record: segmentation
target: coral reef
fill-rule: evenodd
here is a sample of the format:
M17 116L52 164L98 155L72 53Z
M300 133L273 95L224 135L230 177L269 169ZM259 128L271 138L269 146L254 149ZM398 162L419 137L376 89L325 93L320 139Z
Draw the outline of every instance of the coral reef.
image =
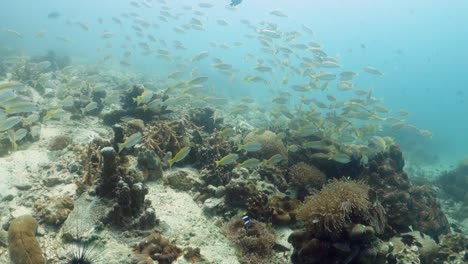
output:
M288 181L292 187L296 189L297 191L298 198L301 199L315 191L320 190L327 180L326 175L317 168L315 166L307 164L303 162L299 162L290 167L288 174Z
M355 177L368 183L375 192L378 199L385 209L388 222L390 228L386 236L390 237L398 233L410 232L409 226L421 231L431 236L435 239L442 234L448 233L450 228L447 220L435 198L435 192L431 188L425 187L415 187L410 184L407 174L403 171L404 161L402 154L398 146L392 145L388 151L377 154L372 160L370 160L367 167Z
M467 235L459 233L451 233L453 234L448 234L440 236L440 247L432 263L468 263L468 239Z
M42 254L42 251L36 238L36 232L38 227L38 223L33 217L28 215L24 215L16 218L11 223L9 227L8 232L9 252L11 261L15 264L42 264L46 262Z
M274 154L281 154L286 160L288 156L287 149L279 136L272 131L266 130L261 134L257 134L255 130L246 135L244 139L244 144L251 142L259 142L263 145L260 150L256 152L254 156L260 159L267 159L271 158Z
M134 252L137 254L141 254L147 256L161 264L169 264L176 260L181 254L182 250L168 240L166 238L162 237L160 233L153 233L147 237L137 245L134 248Z
M293 224L297 221L296 211L301 203L297 200L286 196L282 198L277 196L273 196L270 201L271 212L272 212L271 220L273 224L282 225L288 225Z
M276 225L288 225L296 223L296 211L300 204L299 200L293 199L289 197L285 196L285 197L274 196L270 198L266 193L259 193L249 198L248 197L247 211L250 216L255 219L265 222L270 222Z
M258 192L255 184L250 182L243 181L237 180L236 181L232 180L226 185L225 194L225 202L228 206L240 208L247 208L248 199L255 196Z
M142 147L138 149L137 159L138 165L137 165L140 170L142 170L145 180L149 181L161 179L163 174L162 164L161 163L160 159L155 153L155 152L148 149Z
M100 196L110 198L115 202L106 220L121 226L131 226L145 229L153 227L157 222L156 216L154 211L151 207L150 201L144 199L149 190L143 183L136 181L134 176L124 167L120 166L117 161L117 154L112 147L106 147L101 150L101 154L103 158L103 165L101 175L96 185L96 193Z
M39 215L42 220L46 223L50 225L61 225L67 218L70 213L74 207L74 202L72 198L68 196L64 196L66 197L51 198L47 200L40 200L35 203L35 208Z
M334 181L324 186L320 192L311 196L306 199L301 207L299 207L297 214L298 219L306 222L306 228L314 232L319 237L341 236L344 231L353 223L370 224L372 204L368 198L369 186L363 183L349 180ZM385 219L380 219L380 225L375 227L377 232L382 232L385 224Z
M182 120L178 121L166 121L162 121L153 123L145 128L143 132L143 145L148 149L153 151L160 157L165 157L168 151L175 155L177 151L186 146L190 145L189 135L188 130L193 127L190 123Z
M215 114L215 110L211 108L207 107L203 108L197 108L193 109L189 112L189 116L188 119L198 127L202 127L204 131L208 133L212 133L215 129L219 129L219 127L222 123L222 119L216 118L214 114Z
M361 258L363 254L368 254L367 250L375 244L377 234L382 234L386 224L385 214L381 205L369 197L369 186L362 182L347 180L336 180L323 187L321 191L306 198L304 202L297 210L297 219L305 222L305 230L292 233L288 240L294 247L292 258L293 263L316 263L323 259L327 259L327 263L346 262L350 257L349 261Z
M244 222L239 215L227 222L224 228L227 238L237 245L241 252L240 260L244 263L269 263L273 253L273 249L276 240L276 236L272 229L262 222L251 220L251 224L247 229L244 225Z
M392 251L387 257L388 262L402 262L404 258L408 257L407 254L410 253L409 256L417 256L418 261L422 263L433 263L434 258L439 249L439 247L435 241L429 236L421 232L417 231L411 231L413 232L404 233L392 238L389 242L392 246Z
M454 170L445 172L440 175L436 182L436 183L441 189L445 191L446 194L456 201L462 202L466 205L468 205L468 194L466 190L468 189L468 157L467 159L462 160L459 164Z

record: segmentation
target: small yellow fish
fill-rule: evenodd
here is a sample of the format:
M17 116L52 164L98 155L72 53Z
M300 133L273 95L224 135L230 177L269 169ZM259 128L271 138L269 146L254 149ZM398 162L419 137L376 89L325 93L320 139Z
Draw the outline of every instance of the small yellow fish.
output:
M222 166L234 163L238 160L239 156L238 154L234 154L232 153L225 156L219 160L217 161L215 161L216 167L221 166Z
M177 153L173 158L169 160L169 167L172 167L173 164L182 160L190 153L191 149L191 148L187 146L188 147L184 147L180 150Z
M237 165L237 167L248 168L253 168L258 167L261 163L261 161L255 158L251 158L251 159L246 160L243 162Z
M280 154L276 154L274 155L267 160L264 161L265 164L272 165L278 164L280 162L286 158L282 155Z
M345 164L350 162L351 161L351 157L350 159L349 155L342 153L338 153L333 155L328 159L331 159L339 163Z
M224 137L229 137L234 136L236 132L235 131L233 128L227 127L225 128L219 132L219 136L220 135Z
M119 154L123 149L128 149L134 146L139 143L140 143L143 138L143 135L139 132L137 132L128 137L123 143L118 143Z
M4 120L1 120L0 123L0 132L8 130L13 127L20 122L21 122L22 118L23 117L17 116L12 116L14 117L10 117Z
M252 141L254 142L249 142L239 146L239 150L245 150L247 152L254 152L259 151L262 147L263 146L262 142L258 141Z

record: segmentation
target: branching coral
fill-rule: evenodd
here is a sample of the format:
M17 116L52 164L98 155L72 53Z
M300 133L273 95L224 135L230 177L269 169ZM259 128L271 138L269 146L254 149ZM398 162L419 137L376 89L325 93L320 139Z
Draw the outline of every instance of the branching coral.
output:
M179 150L185 146L189 145L189 139L188 130L191 126L192 128L191 123L181 120L179 121L162 121L156 122L146 127L143 133L143 143L147 148L152 150L156 152L159 157L164 157L169 150L174 155Z
M371 208L371 203L368 198L369 185L363 183L349 180L337 180L325 185L320 192L307 198L303 204L298 210L297 214L297 218L305 222L307 229L312 230L320 234L328 236L338 236L356 219L370 219L369 209Z
M84 192L92 186L99 176L102 170L102 166L101 161L102 158L100 152L100 146L93 143L91 143L84 147L85 148L76 149L77 154L79 157L80 162L81 160L82 175L81 179L75 182L78 187L77 192L80 193Z

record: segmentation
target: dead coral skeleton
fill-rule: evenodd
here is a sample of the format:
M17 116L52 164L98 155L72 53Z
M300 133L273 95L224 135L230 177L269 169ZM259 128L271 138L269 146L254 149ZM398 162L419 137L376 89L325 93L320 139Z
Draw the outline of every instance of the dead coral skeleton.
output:
M143 132L143 145L152 150L156 152L160 157L164 157L168 151L174 152L182 148L186 144L187 130L191 125L188 121L183 120L179 121L160 121L147 126Z

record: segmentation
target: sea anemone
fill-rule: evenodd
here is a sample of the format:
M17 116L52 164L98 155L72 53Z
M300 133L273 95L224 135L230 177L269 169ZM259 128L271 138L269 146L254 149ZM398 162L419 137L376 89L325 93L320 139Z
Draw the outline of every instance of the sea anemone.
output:
M298 189L299 194L300 198L311 193L312 191L316 190L320 190L322 186L326 183L326 175L313 165L309 165L303 162L298 163L293 165L289 170L288 176L288 180L292 186Z
M305 222L307 229L312 230L318 233L327 236L340 236L347 227L354 222L366 224L371 217L371 211L372 205L368 197L369 186L362 182L347 180L336 180L324 186L321 191L306 198L302 206L298 209L297 218Z

